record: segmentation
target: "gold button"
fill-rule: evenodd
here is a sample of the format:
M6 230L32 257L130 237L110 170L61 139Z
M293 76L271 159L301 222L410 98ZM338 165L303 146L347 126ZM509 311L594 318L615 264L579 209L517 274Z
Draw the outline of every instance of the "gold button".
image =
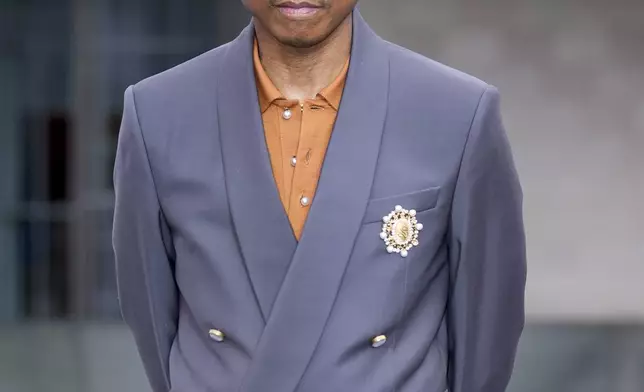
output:
M225 337L224 333L221 331L217 329L213 329L209 330L209 335L211 339L217 342L223 342Z
M377 348L382 346L386 343L387 339L386 335L381 335L374 337L371 342L372 343L372 347Z

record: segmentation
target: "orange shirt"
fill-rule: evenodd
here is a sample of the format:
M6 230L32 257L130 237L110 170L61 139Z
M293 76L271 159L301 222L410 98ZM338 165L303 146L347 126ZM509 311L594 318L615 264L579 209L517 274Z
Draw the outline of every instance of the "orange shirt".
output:
M317 94L316 98L303 101L286 99L270 80L261 63L257 42L255 42L253 59L257 85L259 102L263 122L266 141L276 185L283 205L292 227L295 237L299 240L310 206L314 199L320 173L339 107L348 68L348 62L334 81Z

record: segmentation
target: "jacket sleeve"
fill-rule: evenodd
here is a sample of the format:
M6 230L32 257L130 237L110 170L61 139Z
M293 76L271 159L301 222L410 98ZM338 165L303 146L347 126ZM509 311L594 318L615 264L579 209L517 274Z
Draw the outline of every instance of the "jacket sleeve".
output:
M454 192L449 233L450 265L450 288L448 308L449 358L449 392L505 392L512 373L518 342L524 326L524 298L526 274L526 261L525 240L522 213L522 193L507 137L501 121L498 91L489 85L482 96L474 117L464 151Z
M119 137L114 172L115 208L112 238L115 257L119 301L123 318L131 329L148 378L154 392L168 392L170 388L168 367L170 349L176 333L178 313L177 292L174 275L172 247L169 238L169 229L162 212L155 186L152 170L148 158L145 142L137 113L133 87L129 87L125 94L124 112Z

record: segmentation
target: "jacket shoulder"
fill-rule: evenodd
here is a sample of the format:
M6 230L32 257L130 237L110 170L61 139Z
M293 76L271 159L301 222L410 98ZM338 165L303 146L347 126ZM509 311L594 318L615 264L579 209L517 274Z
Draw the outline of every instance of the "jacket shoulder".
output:
M425 140L428 146L437 146L437 140L442 140L441 151L455 151L454 157L460 157L476 116L486 92L495 90L492 86L477 78L401 47L388 43L390 67L389 86L389 101L394 109L394 113L404 113L406 124L417 124L418 133L411 137L419 143Z
M211 128L216 126L216 116L217 78L218 72L229 43L209 51L163 72L149 77L137 83L130 88L131 94L131 103L134 108L142 134L152 161L159 162L163 159L153 159L162 151L168 151L171 142L185 136L187 132L195 132L204 128L198 121L206 122Z
M133 86L134 93L139 97L146 100L152 97L160 97L172 95L176 97L189 92L202 89L207 86L211 86L214 81L219 65L230 42L204 53L162 72L146 78L140 81Z
M490 85L484 81L466 73L438 62L420 54L386 41L390 57L391 75L392 85L404 85L407 91L413 91L417 94L424 95L439 95L443 99L466 99L470 97L475 97L477 101Z

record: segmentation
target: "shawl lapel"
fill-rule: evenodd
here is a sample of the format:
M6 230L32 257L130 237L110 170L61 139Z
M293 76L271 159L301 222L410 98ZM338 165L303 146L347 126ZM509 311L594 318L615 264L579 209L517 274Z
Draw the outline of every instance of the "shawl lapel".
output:
M236 39L227 45L219 76L217 105L225 178L232 217L244 262L265 321L269 315L296 248L297 243L279 197L278 191L274 181L260 114L252 58L254 31L251 24Z

